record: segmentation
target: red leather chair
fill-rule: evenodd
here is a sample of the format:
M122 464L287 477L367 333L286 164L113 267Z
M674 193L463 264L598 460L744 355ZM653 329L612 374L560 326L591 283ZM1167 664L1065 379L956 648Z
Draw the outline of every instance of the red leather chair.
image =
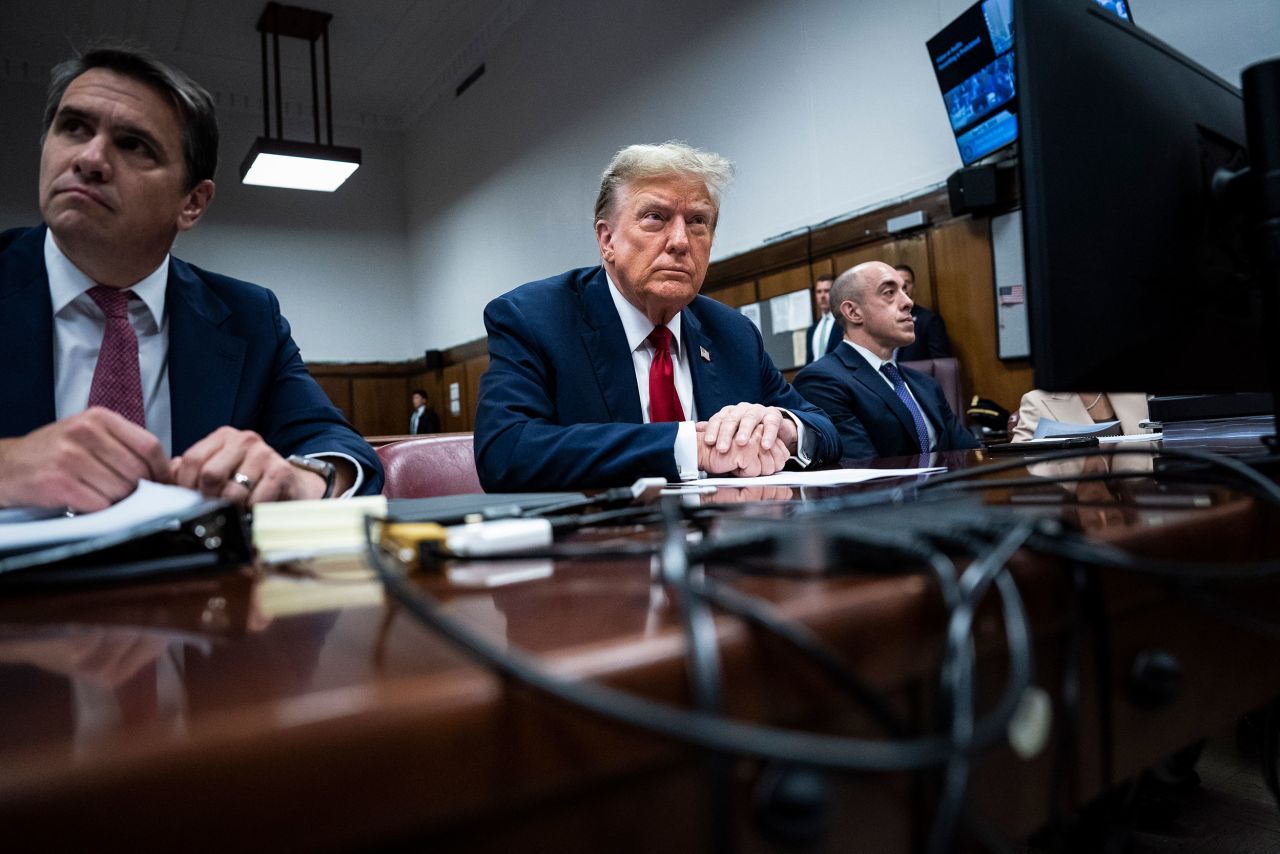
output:
M904 366L930 375L937 381L943 392L945 399L963 427L966 423L966 415L967 403L963 393L961 375L958 360L953 357L925 360L901 362Z
M482 493L473 455L473 433L434 434L388 443L376 449L385 470L384 494L389 498L422 498L461 494Z

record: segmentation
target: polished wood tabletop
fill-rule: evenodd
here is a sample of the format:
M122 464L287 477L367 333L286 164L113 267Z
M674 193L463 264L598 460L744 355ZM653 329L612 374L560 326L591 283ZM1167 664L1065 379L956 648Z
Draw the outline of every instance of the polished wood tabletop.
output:
M0 602L0 817L8 838L26 847L159 849L248 847L320 850L373 846L496 851L530 843L574 850L707 850L710 828L702 753L565 706L486 671L389 601L360 558L252 568L129 585L6 595ZM977 760L970 794L974 812L999 833L1020 837L1176 749L1280 694L1280 661L1274 639L1149 579L1118 573L1100 578L1108 657L1080 653L1099 638L1073 636L1079 572L1063 561L1021 553L1011 563L1035 632L1036 682L1056 699L1072 678L1081 686L1067 742L1059 715L1048 746L1027 759L999 746ZM557 676L588 679L682 706L690 701L679 609L655 578L653 559L641 556L509 563L455 563L416 579L450 614L505 648L532 653ZM709 574L769 603L825 640L919 734L932 727L946 615L933 584L920 571L887 571L851 554L838 572L819 572L801 557L707 565ZM1099 462L1034 462L992 477L1046 477L1042 486L997 485L971 499L989 509L1058 519L1095 540L1150 556L1230 562L1277 555L1274 512L1233 488L1146 477L1150 460L1135 456L1136 477L1112 483L1051 481ZM728 712L740 719L846 735L885 738L870 714L784 645L728 615L716 620ZM928 783L904 773L832 775L832 808L825 813L815 850L911 851L926 831L934 806ZM788 519L802 505L916 480L901 479L849 489L722 490L698 500L725 509L709 530L750 529L731 504L762 525ZM774 839L753 812L769 765L741 760L734 770L740 849L773 851ZM975 632L984 698L1001 688L1005 646L997 607L981 613ZM1173 657L1182 670L1168 698L1132 699L1134 664L1153 651ZM655 541L654 527L616 526L570 538L602 548ZM975 470L1007 461L980 451L943 456L936 464ZM1253 583L1240 607L1276 602L1276 585Z

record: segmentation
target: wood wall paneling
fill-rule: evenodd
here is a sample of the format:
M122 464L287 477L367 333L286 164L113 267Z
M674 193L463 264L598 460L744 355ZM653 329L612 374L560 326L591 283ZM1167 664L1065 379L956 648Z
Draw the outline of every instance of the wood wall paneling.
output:
M955 219L931 230L930 239L932 250L935 297L947 324L954 351L961 363L965 390L989 398L1012 411L1017 409L1022 394L1032 388L1032 371L1028 360L1003 361L998 358L996 319L994 297L994 271L989 232L989 220L966 218Z
M759 299L756 281L752 280L724 287L708 295L732 307L739 308L745 305L755 302Z
M811 289L812 284L809 271L809 264L805 263L776 273L761 277L758 282L758 300L767 300L774 297L800 290Z
M343 413L346 418L354 424L354 415L351 378L343 376L321 375L313 377L332 403Z
M834 258L834 263L837 275L841 274L859 264L871 261L886 261L886 254L885 243L879 242L860 246L848 251L837 254Z
M911 236L889 242L886 247L887 254L891 256L890 264L894 265L905 264L911 267L915 274L916 289L913 299L926 308L939 310L934 289L930 255L930 244L927 233L921 232Z
M480 378L487 371L489 364L489 357L485 355L470 359L465 362L466 392L466 405L464 409L466 416L466 430L474 430L475 416L477 408Z
M407 432L411 406L407 376L394 377L365 377L352 379L354 425L359 432L365 435L387 435Z
M464 432L470 429L468 425L468 414L472 409L468 399L465 362L446 366L442 372L440 413L442 428L445 432ZM456 415L452 410L451 403L452 386L456 383L458 388L460 409Z

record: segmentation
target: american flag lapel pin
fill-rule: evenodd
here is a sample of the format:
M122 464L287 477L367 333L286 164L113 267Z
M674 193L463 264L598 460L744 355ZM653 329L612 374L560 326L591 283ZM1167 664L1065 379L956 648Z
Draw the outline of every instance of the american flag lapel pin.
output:
M709 363L711 362L711 358L710 354L706 348L700 346L699 351L701 359L705 362Z

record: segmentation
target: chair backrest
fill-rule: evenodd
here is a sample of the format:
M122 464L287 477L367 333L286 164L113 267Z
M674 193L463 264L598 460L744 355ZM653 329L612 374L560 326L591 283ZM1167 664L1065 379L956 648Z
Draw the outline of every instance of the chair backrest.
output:
M900 364L904 366L932 376L942 389L945 399L962 426L966 424L966 408L959 363L955 357L947 357L917 361L905 361Z
M473 433L434 434L388 443L376 449L385 470L384 494L389 498L422 498L461 494L482 493L473 455Z

